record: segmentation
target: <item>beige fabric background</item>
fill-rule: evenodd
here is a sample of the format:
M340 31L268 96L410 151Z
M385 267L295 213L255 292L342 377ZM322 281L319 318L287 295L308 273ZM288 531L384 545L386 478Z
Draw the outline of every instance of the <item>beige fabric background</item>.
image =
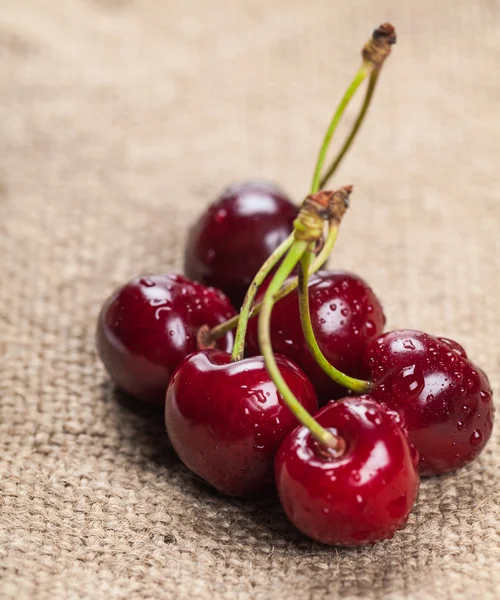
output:
M479 461L456 474L426 481L408 527L392 540L359 550L338 550L315 545L295 532L271 500L254 503L222 499L194 479L168 450L160 419L133 411L118 402L94 351L93 329L100 302L115 286L139 272L180 269L187 225L226 183L252 174L279 181L298 201L307 190L320 139L337 100L359 64L359 50L375 25L391 19L400 37L385 71L368 120L336 183L354 183L355 189L333 262L366 276L385 303L389 328L408 326L458 338L487 373L499 394L499 299L500 5L494 0L393 1L333 0L2 0L0 11L0 352L1 356L0 453L0 598L17 600L205 598L232 599L498 598L500 581L499 441L496 435Z

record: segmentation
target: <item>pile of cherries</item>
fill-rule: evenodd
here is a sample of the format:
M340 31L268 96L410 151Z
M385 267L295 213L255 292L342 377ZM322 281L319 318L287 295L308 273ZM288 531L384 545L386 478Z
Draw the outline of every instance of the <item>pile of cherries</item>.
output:
M311 192L299 209L276 185L251 180L228 187L198 220L189 233L185 257L185 274L140 275L117 290L103 305L98 321L97 344L101 359L117 387L146 403L165 403L165 422L170 441L184 465L224 494L253 498L276 487L285 512L298 529L317 541L338 545L360 545L387 538L405 525L418 493L420 475L435 475L454 470L477 458L491 435L494 410L487 374L472 363L458 342L412 330L384 332L385 318L379 298L359 276L345 272L324 270L321 266L333 246L340 221L349 201L350 187L327 193L320 176L327 148L340 114L337 110L322 147ZM363 50L363 67L373 87L395 36L390 24L378 28ZM345 154L354 134L341 151ZM242 306L240 318L233 307Z

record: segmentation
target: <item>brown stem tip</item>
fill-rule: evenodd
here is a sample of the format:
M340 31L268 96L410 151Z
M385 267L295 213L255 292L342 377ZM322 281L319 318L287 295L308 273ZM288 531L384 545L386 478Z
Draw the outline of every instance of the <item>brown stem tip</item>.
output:
M336 222L338 225L346 211L349 206L349 199L353 188L352 184L341 188L332 195L329 201L329 220L330 224Z
M349 196L352 190L352 186L348 185L334 192L332 191L322 190L306 197L302 205L298 215L294 223L295 235L296 239L312 242L316 242L323 235L323 225L325 221L339 223L349 204Z
M363 59L367 62L371 64L372 68L376 69L380 69L391 50L391 46L396 43L397 36L394 27L389 23L384 23L374 30L372 37L363 48L362 53Z
M202 350L206 349L215 348L215 340L211 336L211 330L208 325L204 325L199 328L197 335L197 346L198 350Z

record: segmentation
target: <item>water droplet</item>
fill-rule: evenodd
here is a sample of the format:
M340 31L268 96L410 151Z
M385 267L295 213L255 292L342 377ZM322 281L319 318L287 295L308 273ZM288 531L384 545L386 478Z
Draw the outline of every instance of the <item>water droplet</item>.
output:
M403 342L403 347L407 350L415 350L415 346L412 340L406 340L404 341Z
M368 335L373 335L375 331L376 328L374 323L372 321L368 320L365 324L366 332L367 330Z
M446 354L449 358L450 362L454 363L457 359L457 357L456 353L452 352L447 352Z
M422 372L415 364L402 369L395 377L392 383L392 391L399 399L404 401L409 402L416 398L421 393L425 386L425 380Z
M345 320L340 320L340 326L343 326L345 324Z
M484 402L490 402L491 400L491 395L489 392L482 390L479 392L481 400Z
M426 399L428 402L432 402L434 399L434 395L432 394L428 394L426 398Z
M358 471L353 471L351 475L352 475L352 477L353 481L358 482L361 480L361 477Z
M366 309L368 313L372 313L374 309L375 308L371 305L368 305Z
M461 430L463 428L464 424L464 422L460 421L458 421L457 424L457 429Z
M153 298L149 298L149 304L152 306L159 306L163 305L167 306L171 303L163 297L151 297Z
M441 337L437 338L443 343L453 350L456 354L464 358L467 358L467 355L465 349L459 344L453 340L447 338Z
M139 280L139 284L144 286L147 287L153 287L157 284L154 281L147 277L144 277Z
M322 513L326 515L330 513L328 512L330 512L328 508L324 507L326 508L323 508Z
M358 504L362 504L364 503L364 499L362 495L357 494L355 498L355 499Z
M480 430L475 429L470 437L470 444L473 446L477 446L481 444L483 440L483 435Z
M319 319L319 321L321 324L325 324L326 322L327 321L323 318Z
M367 420L377 426L381 424L381 420L379 416L376 411L372 410L367 410L366 415Z
M226 210L222 208L218 210L215 215L215 221L220 224L221 223L224 221L227 216L227 210Z
M249 409L247 408L245 408L244 411L245 415L249 415L250 413Z
M341 308L341 314L345 317L347 317L349 314L349 310L347 308L343 308L342 310Z
M337 307L338 306L334 303L332 303L330 304L330 308L332 311L336 311Z
M155 319L158 320L160 319L161 313L162 311L167 312L168 312L171 310L170 306L163 306L155 310Z

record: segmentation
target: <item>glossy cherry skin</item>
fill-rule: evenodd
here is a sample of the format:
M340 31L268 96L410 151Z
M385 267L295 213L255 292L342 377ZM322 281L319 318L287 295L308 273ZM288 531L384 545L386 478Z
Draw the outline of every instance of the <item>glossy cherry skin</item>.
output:
M288 236L292 231L298 208L284 193L281 189L270 183L259 181L245 181L233 184L226 188L209 208L204 212L189 232L185 256L185 264L184 269L187 276L206 285L212 285L224 291L236 307L240 307L247 289L260 267L268 257Z
M494 411L491 388L487 376L467 358L465 351L457 342L444 338L438 338L419 331L409 330L400 330L386 333L374 340L368 345L365 356L365 363L375 384L372 394L376 399L397 410L403 415L412 441L420 454L420 472L424 475L438 474L456 469L471 461L479 455L491 435Z
M320 348L330 363L343 372L354 377L363 377L368 375L363 363L363 356L368 342L382 333L385 322L385 316L380 302L370 287L359 277L353 274L339 271L319 271L309 280L309 297L311 318L315 335ZM294 291L274 305L271 322L271 334L272 344L275 351L288 357L304 371L317 390L320 403L345 395L345 389L335 384L322 370L309 352L302 330L298 304L298 292ZM250 355L259 353L257 329L258 318L249 320L247 339L247 350ZM258 300L262 299L263 291L259 290Z
M320 451L314 439L305 427L298 427L286 437L277 454L275 464L277 491L286 514L298 529L315 540L328 544L343 546L357 546L392 537L394 532L404 527L418 493L419 477L417 470L418 455L409 442L399 417L368 396L346 398L330 403L315 415L318 422L343 439L346 444L345 452L338 458L329 457Z
M168 388L165 412L166 427L172 445L186 466L221 492L228 495L250 497L258 495L272 487L274 481L273 462L279 446L285 436L297 425L297 421L282 399L266 370L263 357L256 357L230 363L230 354L217 350L205 350L194 354L184 360L176 372ZM314 388L302 372L288 359L277 355L276 360L287 383L303 406L313 414L317 409L317 400Z
M192 282L183 276L174 274L162 274L136 277L114 292L104 304L99 315L97 329L97 346L100 357L113 381L122 390L145 402L164 402L166 389L173 371L185 356L197 350L197 332L202 325L214 326L233 316L235 312L229 301L220 291ZM230 351L233 343L233 334L229 333L218 341L219 348Z

